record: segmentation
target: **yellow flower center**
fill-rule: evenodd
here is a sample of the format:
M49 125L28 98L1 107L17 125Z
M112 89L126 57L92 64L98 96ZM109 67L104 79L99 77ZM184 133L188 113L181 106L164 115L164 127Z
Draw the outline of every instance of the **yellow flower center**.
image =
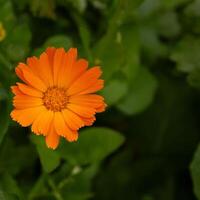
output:
M54 86L55 87L48 88L46 92L44 94L43 98L43 102L46 108L49 110L56 112L58 112L66 108L68 101L68 97L65 89L56 87Z

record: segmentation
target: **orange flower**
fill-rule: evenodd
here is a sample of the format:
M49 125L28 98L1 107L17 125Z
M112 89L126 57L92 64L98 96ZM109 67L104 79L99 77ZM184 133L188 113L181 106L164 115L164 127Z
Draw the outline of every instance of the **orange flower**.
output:
M33 57L27 59L27 64L21 63L16 67L16 75L25 83L17 83L16 86L12 86L12 91L15 95L13 102L15 108L11 113L11 118L23 126L26 127L31 125L32 132L38 135L44 135L46 138L46 143L48 147L54 149L58 146L60 137L61 136L71 142L78 140L78 129L84 126L91 126L95 120L95 114L105 110L106 105L102 96L93 93L103 88L104 81L98 78L103 74L98 66L88 69L88 62L84 59L77 59L77 49L72 48L67 52L62 48L57 48L51 47L41 54L39 58Z

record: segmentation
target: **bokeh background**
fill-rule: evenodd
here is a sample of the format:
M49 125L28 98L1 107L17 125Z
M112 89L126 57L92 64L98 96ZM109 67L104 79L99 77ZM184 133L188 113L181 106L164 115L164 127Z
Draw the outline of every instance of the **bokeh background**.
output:
M0 200L114 200L200 200L200 147L198 148L200 136L200 0L29 0L0 0ZM17 81L14 69L18 62L24 62L28 56L39 55L47 46L63 47L67 50L71 47L78 47L79 56L89 59L90 66L97 65L102 66L105 83L105 89L100 93L105 97L108 107L105 113L97 115L97 120L93 127L80 130L80 138L78 142L71 144L63 140L61 146L55 151L47 149L42 137L33 135L28 128L22 128L17 124L11 121L9 114L12 107L12 95L9 87Z

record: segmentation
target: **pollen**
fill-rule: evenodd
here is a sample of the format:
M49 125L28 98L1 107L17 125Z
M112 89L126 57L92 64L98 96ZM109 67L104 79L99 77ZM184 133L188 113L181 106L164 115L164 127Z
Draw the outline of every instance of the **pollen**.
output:
M50 87L52 88L48 88L46 92L44 93L43 100L44 105L47 109L55 112L59 112L66 108L67 106L68 101L68 97L65 89L56 87Z

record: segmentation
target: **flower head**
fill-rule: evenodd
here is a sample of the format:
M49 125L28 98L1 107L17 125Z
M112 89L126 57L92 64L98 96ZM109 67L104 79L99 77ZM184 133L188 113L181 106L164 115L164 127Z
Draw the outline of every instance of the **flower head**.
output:
M47 146L54 149L58 146L60 137L63 137L70 142L78 140L78 131L81 127L92 125L95 120L95 114L104 111L106 106L103 97L94 93L103 88L104 81L98 78L103 74L98 66L88 69L88 62L84 59L77 59L77 49L72 48L67 52L62 48L57 48L51 47L46 49L46 51L41 54L39 58L33 57L28 58L26 64L20 62L15 71L17 75L24 83L16 83L16 85L12 87L12 91L15 95L13 101L14 109L11 113L11 118L23 126L26 127L31 125L32 132L36 134L45 136Z

